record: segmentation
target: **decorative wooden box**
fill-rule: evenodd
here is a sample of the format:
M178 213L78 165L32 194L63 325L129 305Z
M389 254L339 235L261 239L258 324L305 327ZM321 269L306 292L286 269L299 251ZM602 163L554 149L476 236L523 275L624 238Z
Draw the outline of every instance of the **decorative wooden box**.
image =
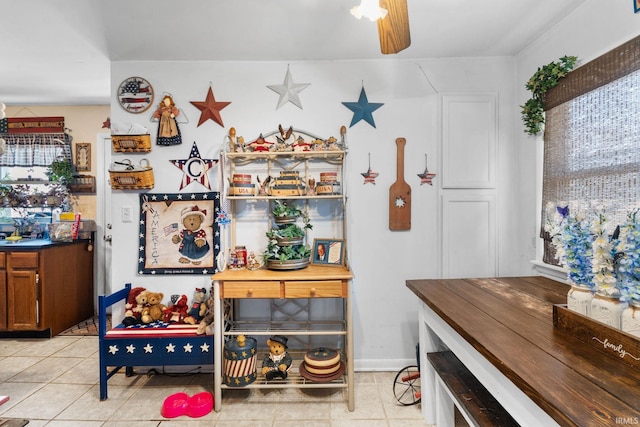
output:
M640 368L640 339L634 336L570 310L564 305L557 304L553 306L553 322L555 327L594 347L598 350L612 357L619 359L628 365L636 368Z

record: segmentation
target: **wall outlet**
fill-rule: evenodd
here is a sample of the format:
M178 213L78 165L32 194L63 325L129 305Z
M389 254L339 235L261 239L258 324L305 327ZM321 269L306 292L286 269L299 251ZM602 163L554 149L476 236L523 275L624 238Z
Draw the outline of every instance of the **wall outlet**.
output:
M122 206L121 209L121 214L122 222L132 222L132 208L129 206Z

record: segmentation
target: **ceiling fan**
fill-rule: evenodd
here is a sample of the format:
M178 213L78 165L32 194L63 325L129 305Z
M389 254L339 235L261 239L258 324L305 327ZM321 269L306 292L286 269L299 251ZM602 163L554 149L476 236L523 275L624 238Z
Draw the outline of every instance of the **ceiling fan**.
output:
M400 52L410 46L411 42L408 11L407 4L407 0L379 0L380 7L386 9L388 13L382 18L377 21L380 44L382 54L391 54Z
M385 54L397 53L405 49L410 46L411 42L410 36L407 0L361 0L360 5L356 6L351 9L351 14L358 19L366 17L372 21L377 21L381 52Z

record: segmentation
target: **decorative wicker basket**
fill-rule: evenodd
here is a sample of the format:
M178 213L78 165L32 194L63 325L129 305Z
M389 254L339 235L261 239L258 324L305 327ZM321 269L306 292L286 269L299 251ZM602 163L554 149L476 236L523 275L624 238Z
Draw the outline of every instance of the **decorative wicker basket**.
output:
M150 189L154 188L154 177L153 170L147 159L142 159L139 165L133 165L129 159L125 159L121 162L114 162L109 172L111 185L112 189L123 190Z
M112 135L111 137L113 149L114 152L151 152L151 140L149 134L142 134L140 135Z

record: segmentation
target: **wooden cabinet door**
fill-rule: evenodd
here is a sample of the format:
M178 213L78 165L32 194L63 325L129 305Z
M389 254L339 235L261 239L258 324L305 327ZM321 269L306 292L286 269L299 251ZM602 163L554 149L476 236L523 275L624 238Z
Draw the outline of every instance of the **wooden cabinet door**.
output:
M6 271L0 268L0 330L7 330L7 286Z
M11 330L28 330L37 328L39 321L39 314L37 274L37 270L10 270L7 274L7 302L8 328Z

